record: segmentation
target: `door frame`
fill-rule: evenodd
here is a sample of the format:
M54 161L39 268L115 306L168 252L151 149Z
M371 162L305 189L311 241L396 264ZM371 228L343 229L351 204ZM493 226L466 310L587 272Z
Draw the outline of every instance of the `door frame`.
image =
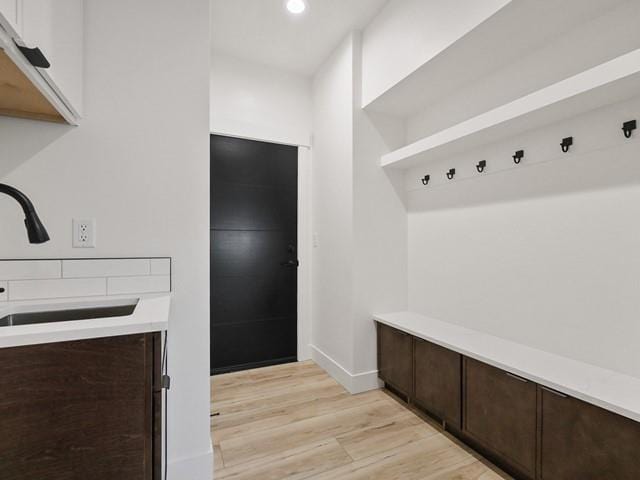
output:
M311 336L312 294L311 282L312 276L312 194L312 167L311 163L312 157L310 145L297 145L266 137L256 137L237 135L227 132L211 130L209 134L293 146L298 148L298 234L297 252L300 263L297 278L297 352L298 362L312 358L309 345Z

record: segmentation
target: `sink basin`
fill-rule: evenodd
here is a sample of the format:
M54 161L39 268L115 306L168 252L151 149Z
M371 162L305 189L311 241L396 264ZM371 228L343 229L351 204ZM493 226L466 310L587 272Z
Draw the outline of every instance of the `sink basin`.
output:
M91 307L75 308L71 309L30 312L13 313L0 318L0 327L24 325L61 322L67 321L84 320L99 318L127 316L133 314L137 304L133 304L109 306Z

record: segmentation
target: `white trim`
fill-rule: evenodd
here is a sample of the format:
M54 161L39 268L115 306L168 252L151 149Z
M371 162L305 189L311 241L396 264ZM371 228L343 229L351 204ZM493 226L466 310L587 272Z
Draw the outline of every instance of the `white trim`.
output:
M311 267L312 263L312 223L311 219L312 211L311 178L311 152L309 148L301 146L298 150L298 243L297 248L300 265L298 272L297 288L298 300L298 311L297 335L298 341L297 354L299 362L311 358L309 349L312 311Z
M351 373L323 351L314 345L309 345L311 352L311 359L322 368L352 394L355 394L377 389L381 387L381 383L378 378L376 370L354 374Z
M310 149L310 139L306 141L301 142L289 137L282 137L275 135L239 135L226 130L221 130L211 129L210 134L250 140L293 146L300 147L304 147ZM243 128L240 128L240 130L247 130Z
M211 480L214 478L213 469L213 450L211 446L208 451L200 454L171 461L168 465L167 480L183 480L187 479L198 480Z

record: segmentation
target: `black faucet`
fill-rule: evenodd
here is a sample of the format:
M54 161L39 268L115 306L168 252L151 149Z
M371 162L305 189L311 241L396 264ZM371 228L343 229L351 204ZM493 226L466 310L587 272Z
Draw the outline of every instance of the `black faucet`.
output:
M0 183L0 193L3 193L13 198L19 203L23 210L25 215L25 219L24 221L27 231L29 242L33 244L38 244L47 242L50 238L44 226L38 216L32 203L27 196L15 188L5 184Z

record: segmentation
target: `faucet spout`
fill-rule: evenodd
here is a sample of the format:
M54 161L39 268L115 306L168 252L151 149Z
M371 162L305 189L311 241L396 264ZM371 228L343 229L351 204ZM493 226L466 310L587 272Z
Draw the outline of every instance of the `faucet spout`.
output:
M24 221L28 237L30 243L37 244L47 242L50 238L46 229L39 218L33 204L25 194L13 187L5 184L0 183L0 193L6 194L14 199L19 203L23 210L25 217Z

